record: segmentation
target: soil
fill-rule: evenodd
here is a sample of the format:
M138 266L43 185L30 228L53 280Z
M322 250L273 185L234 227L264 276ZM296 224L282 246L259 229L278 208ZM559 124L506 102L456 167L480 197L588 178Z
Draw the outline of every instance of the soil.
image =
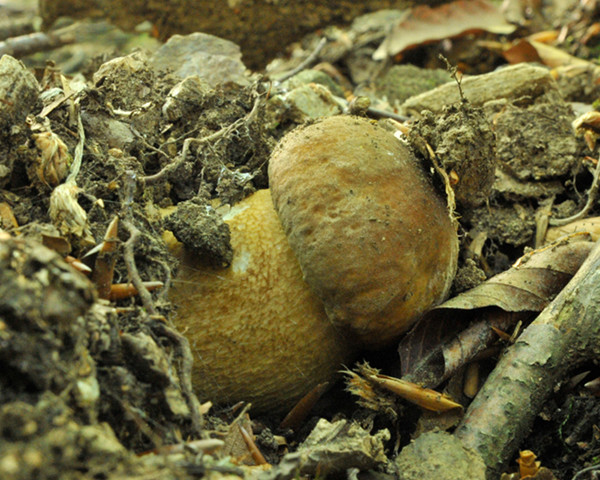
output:
M402 0L372 0L368 2L292 0L279 1L261 0L231 0L222 8L215 8L211 0L173 0L167 5L161 2L111 0L107 2L95 2L72 0L58 2L41 0L40 5L41 14L45 23L50 25L59 17L65 15L87 17L101 12L122 28L131 29L143 21L153 21L158 37L164 40L175 34L184 34L199 31L217 35L233 41L243 48L245 64L256 69L266 67L265 61L282 52L286 46L302 39L304 35L325 26L348 23L360 14L381 9L405 7L409 2Z
M0 83L7 93L0 114L0 372L0 477L6 479L191 478L257 474L256 468L241 471L240 463L254 464L237 426L246 411L240 406L205 404L210 399L196 398L190 376L192 356L188 339L170 323L177 308L168 301L168 287L176 278L178 266L163 237L165 229L209 263L226 269L232 258L229 230L222 217L232 206L256 190L268 187L267 168L270 154L281 137L300 123L316 120L297 101L293 115L286 115L278 81L250 77L247 83L210 84L199 78L185 80L152 65L150 52L118 52L86 60L84 88L66 96L68 83L75 89L74 77L61 76L61 65L41 67L37 56L24 60L37 63L37 79L27 76L24 66L9 64L10 77ZM436 113L425 112L417 119L407 140L427 171L439 170L436 182L442 196L452 184L462 253L453 292L463 291L506 269L536 242L541 214L568 217L583 208L593 169L582 160L590 150L570 129L575 116L570 102L596 100L591 78L583 98L577 98L568 84L533 98L501 99L481 105L470 104L468 96ZM246 420L266 461L275 465L309 435L320 418L353 420L366 431L387 428L390 433L376 437L390 459L409 443L420 411L395 399L373 411L359 405L338 380L296 430L278 428L281 417L266 415ZM600 455L598 398L574 386L561 389L538 417L531 435L523 442L560 478L568 478ZM336 85L335 93L366 89L352 80L353 65L361 63L380 76L367 88L372 104L388 105L404 101L404 90L392 86L397 67L375 69L369 57L375 46L358 42L320 70ZM162 288L127 298L99 298L98 278L108 273L113 284L142 280L161 282ZM357 466L366 476L392 478L395 466L375 455ZM399 361L395 350L364 354L372 364L393 373ZM290 479L298 473L298 464L287 458L271 476ZM82 129L86 132L80 172L69 178ZM299 62L293 58L272 62L271 77L290 71ZM267 46L249 65L255 66L289 41L287 37ZM47 156L35 135L61 139ZM324 108L342 109L329 90L318 98ZM298 49L305 58L315 48L314 36L306 36ZM72 186L57 217L57 186ZM92 272L88 279L67 263L66 257L77 259ZM213 439L224 439L230 455L214 455ZM106 237L111 221L120 218L117 237ZM117 244L116 251L92 249L95 244ZM593 379L598 365L586 365L587 379ZM424 49L433 65L437 46ZM295 41L314 24L292 33ZM440 71L436 71L430 87L439 84ZM62 94L65 99L45 111ZM355 449L343 459L358 456ZM188 440L187 448L175 448Z

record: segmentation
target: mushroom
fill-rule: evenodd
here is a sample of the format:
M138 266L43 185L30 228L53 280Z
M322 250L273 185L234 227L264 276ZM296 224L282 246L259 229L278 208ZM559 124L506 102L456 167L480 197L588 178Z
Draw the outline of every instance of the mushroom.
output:
M272 154L269 168L270 190L261 190L234 206L225 219L230 228L234 254L231 266L223 272L206 266L179 245L174 248L183 265L170 297L177 308L176 325L189 336L195 355L195 385L201 397L222 403L250 400L256 410L284 411L317 384L330 379L343 362L351 361L360 349L386 347L398 339L424 312L446 297L456 270L458 247L456 225L444 200L409 149L392 134L359 117L337 116L295 130L285 137Z
M347 328L365 347L379 347L389 345L411 326L428 309L445 299L453 280L457 265L458 243L455 221L451 217L446 202L435 190L430 179L409 149L390 133L359 117L337 116L292 132L277 146L270 159L269 176L274 203L291 246L299 261L306 281L324 303L328 316L335 325Z
M208 265L172 237L168 241L172 251L181 260L181 267L169 297L176 307L175 324L189 339L194 355L193 382L198 395L202 398L224 403L251 402L255 411L284 411L313 387L330 379L342 363L351 360L354 349L339 331L328 321L322 303L303 281L299 264L289 245L274 208L269 190L260 190L235 205L224 218L230 229L233 258L229 267L224 269Z

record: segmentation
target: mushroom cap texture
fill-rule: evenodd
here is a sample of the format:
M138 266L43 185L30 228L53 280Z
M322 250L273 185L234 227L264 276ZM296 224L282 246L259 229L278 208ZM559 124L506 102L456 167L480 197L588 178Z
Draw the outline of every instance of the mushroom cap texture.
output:
M230 268L220 269L206 266L174 240L170 241L172 250L181 260L181 268L169 296L176 307L175 324L188 337L194 355L193 382L199 397L219 403L251 402L255 411L283 412L319 383L330 380L342 363L351 359L352 348L327 318L322 303L304 282L298 262L291 250L273 206L269 190L261 190L234 206L224 219L231 229L231 241L234 253Z
M274 203L291 246L299 261L306 281L324 303L328 315L334 324L347 330L365 347L374 348L390 344L415 323L424 312L445 299L455 275L458 251L456 226L447 208L447 203L434 188L430 179L410 150L392 134L363 118L337 115L294 130L284 137L272 154L269 167L270 188Z

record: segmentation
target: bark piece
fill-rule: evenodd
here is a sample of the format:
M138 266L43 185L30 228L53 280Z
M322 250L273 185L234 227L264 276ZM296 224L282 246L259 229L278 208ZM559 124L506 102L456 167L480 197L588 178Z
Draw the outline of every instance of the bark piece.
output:
M480 106L491 100L500 99L513 99L525 96L536 97L550 90L557 90L556 83L546 68L524 64L519 64L486 74L464 78L461 84L465 96L472 105ZM458 103L461 101L456 82L452 81L427 92L410 98L403 104L401 109L403 113L420 112L425 109L435 112L439 112L447 105Z

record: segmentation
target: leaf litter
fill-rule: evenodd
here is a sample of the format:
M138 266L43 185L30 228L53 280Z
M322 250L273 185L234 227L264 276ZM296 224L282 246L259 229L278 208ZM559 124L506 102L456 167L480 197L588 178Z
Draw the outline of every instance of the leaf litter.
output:
M300 108L305 97L319 90L312 87L296 92L291 105L280 103L270 110L261 103L253 120L226 129L252 112L257 90L250 86L181 79L159 69L140 53L109 63L76 95L65 91L61 99L23 95L17 109L2 117L12 130L2 138L6 154L0 166L2 228L22 237L3 239L5 249L26 260L28 275L35 264L54 274L64 268L59 257L28 242L47 237L63 238L61 252L81 257L88 247L84 233L100 241L115 214L125 215L140 233L131 255L142 278L170 283L174 269L160 236L163 224L157 209L188 202L191 218L212 212L205 222L221 232L219 213L254 189L267 186L265 164L274 144L286 131L324 111ZM45 449L54 441L64 446L77 439L103 439L100 443L89 440L88 449L79 453L86 458L87 472L73 473L72 478L89 478L98 467L114 478L135 477L150 471L169 476L224 473L241 475L239 468L207 446L190 442L189 452L179 455L175 469L150 456L140 459L130 455L194 438L222 435L232 424L232 412L225 407L213 410L217 415L198 418L199 404L193 397L186 372L190 349L184 337L163 322L173 311L160 290L150 295L157 315L148 315L140 300L128 299L111 304L94 302L93 285L68 286L45 299L38 297L47 284L31 285L30 309L3 307L2 345L11 345L4 358L11 382L6 384L0 416L13 437L3 437L2 468L6 478L32 478L44 468L49 479L56 471L71 471L76 460L65 450L51 454ZM508 331L518 320L515 312L536 312L545 307L577 267L554 267L545 260L536 268L533 255L519 267L502 274L533 243L539 216L569 217L586 204L581 192L590 186L591 172L581 159L594 153L569 128L575 116L563 98L580 99L567 83L579 82L588 103L596 91L593 68L552 63L554 72L522 64L519 80L497 82L504 90L496 89L490 76L464 77L462 84L468 104L482 109L478 126L489 125L495 140L486 140L484 157L495 155L496 170L488 199L480 206L459 211L463 238L463 266L474 267L473 279L500 274L432 311L431 316L468 308L488 316L482 332L489 337L489 324ZM377 87L357 85L358 74L381 71L373 56L412 58L409 49L424 52L430 66L440 66L437 57L441 39L458 50L446 52L454 62L473 31L490 35L503 45L514 27L503 20L500 10L483 1L457 1L438 8L444 17L423 6L390 18L395 25L381 45L387 23L365 22L360 29L328 33L343 46L336 59L327 48L313 60L316 68L344 89L323 91L318 106L330 112L344 110L348 86L393 113L414 115L434 133L420 134L442 163L451 143L440 141L440 111L460 108L457 85L452 82L426 100L417 97L393 101L393 93L380 94ZM302 435L271 431L269 419L253 420L247 429L271 463L282 462L268 474L292 478L304 464L308 475L318 475L322 468L394 471L386 456L394 445L407 445L410 433L375 415L363 417L363 425L385 424L391 431L363 429L356 445L349 441L354 422L331 423L320 441L299 448L287 460L280 449L306 438L315 420L308 420ZM59 181L60 159L52 155L44 157L18 111L47 115L53 132L73 153L77 144L76 98L87 137L75 203L85 211L90 230L62 232L48 214L49 190ZM315 409L318 416L362 416L349 398L332 410L331 399L341 394L334 388ZM226 264L227 252L222 233L201 241L200 250ZM67 362L76 355L76 376L61 378L61 372L74 369L57 364L57 370L33 368L41 359L54 358ZM75 306L85 299L81 312L63 312L54 298L72 297ZM24 299L15 275L1 283L12 290L2 298ZM47 71L44 91L64 88L65 80ZM589 30L580 48L575 41L569 54L579 55L593 44L593 31ZM354 462L366 450L363 443L377 445L376 461ZM131 276L122 258L116 261L114 279L128 281ZM443 318L436 320L454 332L469 321ZM298 48L308 58L318 36L308 36ZM186 157L183 144L187 138L207 138L222 131L212 143L189 143ZM505 61L498 50L488 56L488 71ZM122 189L123 178L135 178L136 186L129 194ZM547 51L528 40L541 60L549 57ZM434 321L425 336L442 340ZM268 72L290 70L293 58ZM557 147L538 141L550 132ZM162 171L165 177L155 182L140 182ZM128 241L128 229L119 229L119 242ZM14 263L7 266L6 273L22 271ZM331 451L336 435L344 447ZM18 82L25 78L19 66L14 72ZM459 367L466 360L462 356L451 363ZM485 25L475 20L486 10ZM575 469L556 461L556 468ZM425 107L436 113L420 115ZM286 115L287 108L303 112ZM480 42L478 52L490 47ZM516 78L517 69L504 78ZM42 464L38 458L53 458Z

